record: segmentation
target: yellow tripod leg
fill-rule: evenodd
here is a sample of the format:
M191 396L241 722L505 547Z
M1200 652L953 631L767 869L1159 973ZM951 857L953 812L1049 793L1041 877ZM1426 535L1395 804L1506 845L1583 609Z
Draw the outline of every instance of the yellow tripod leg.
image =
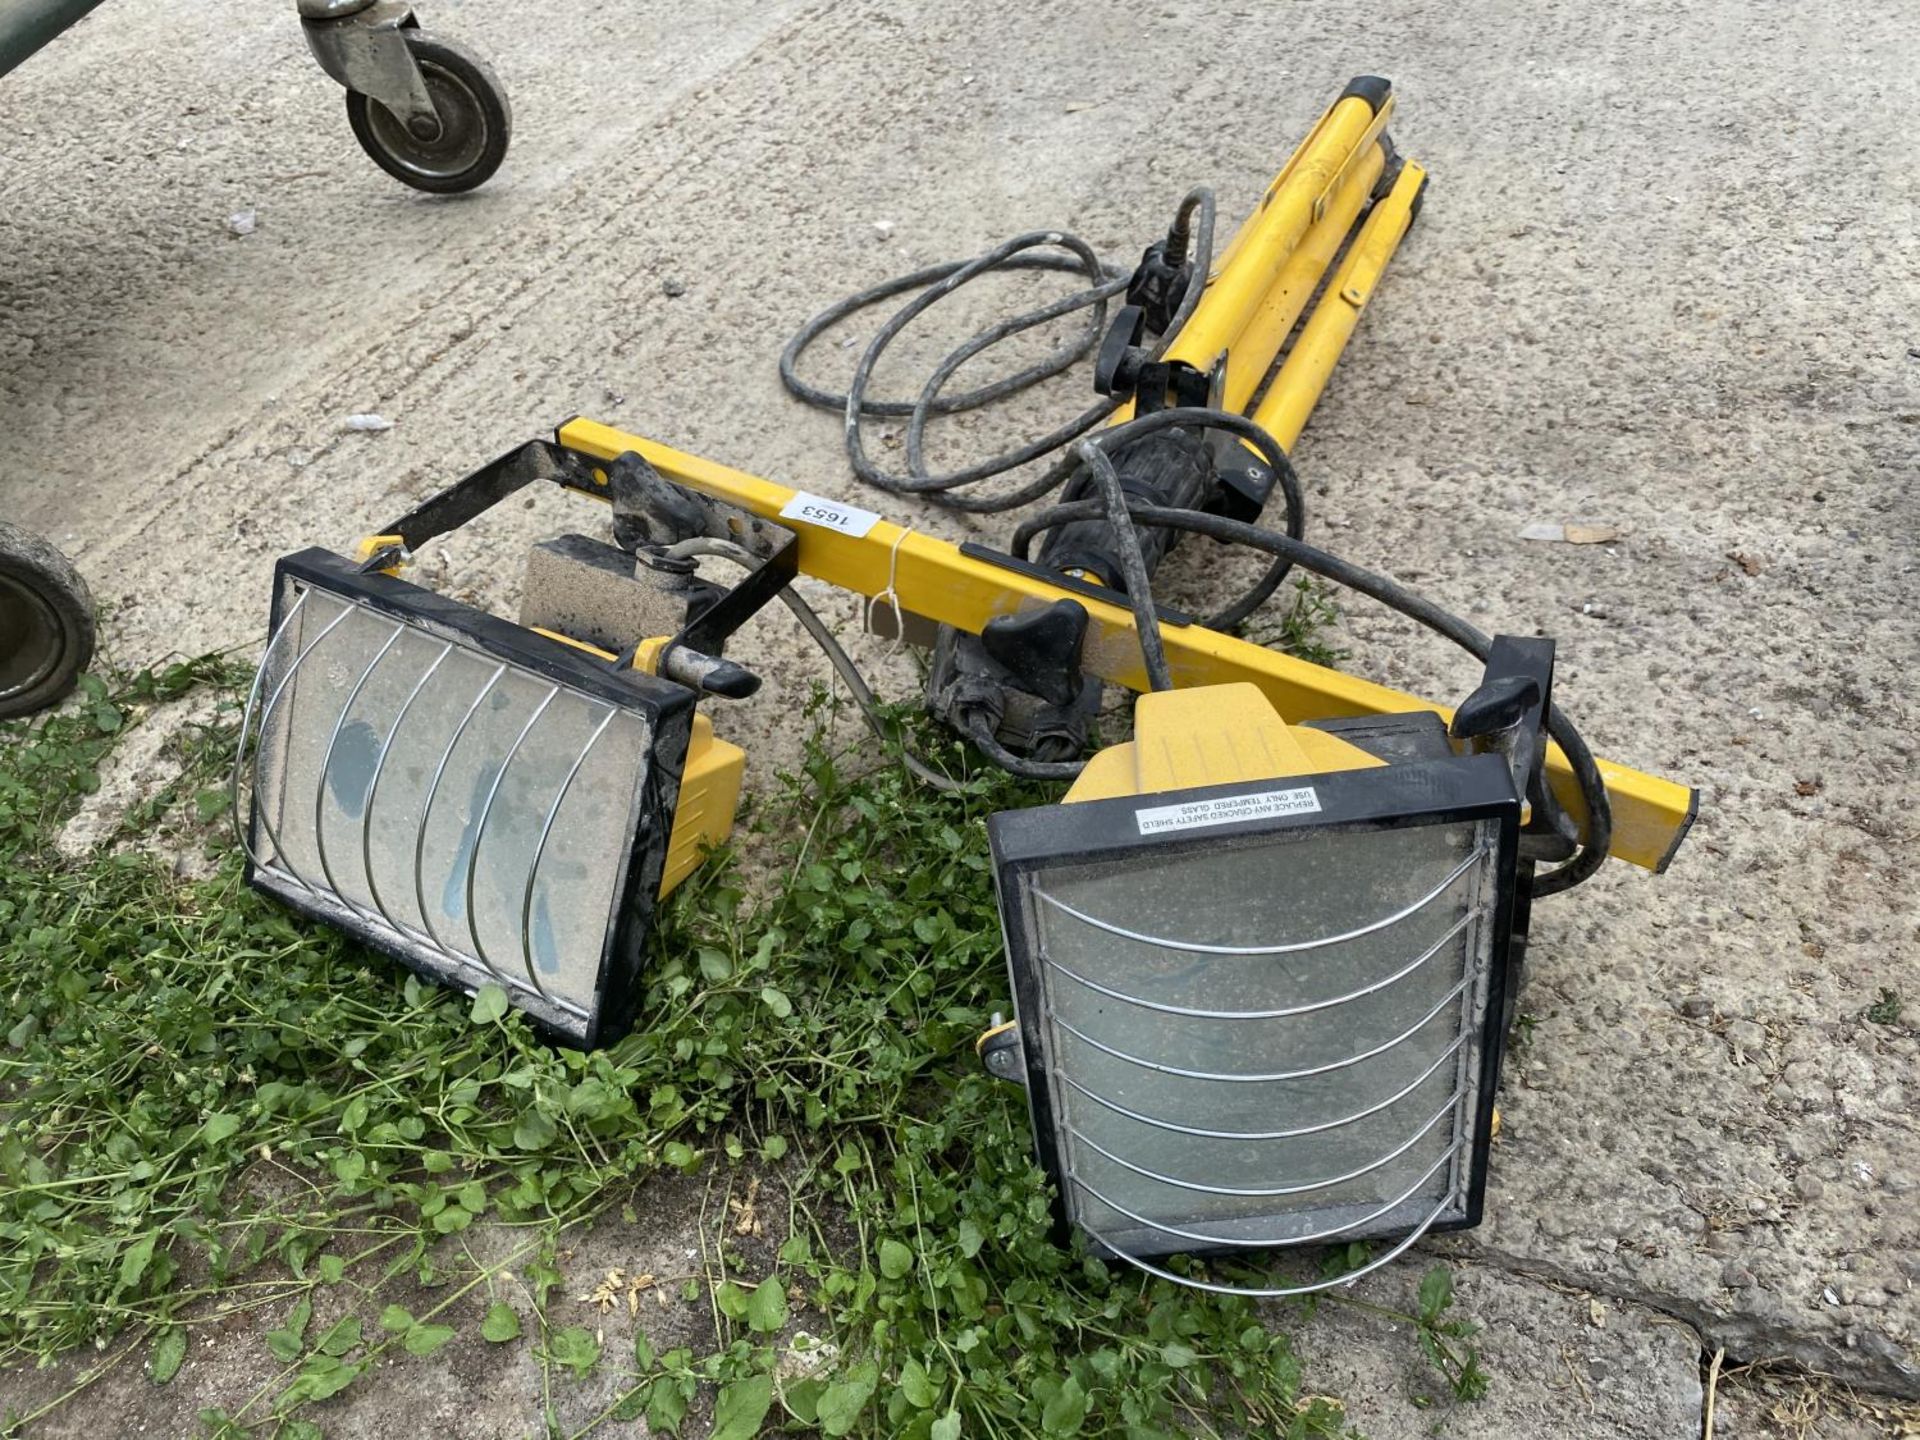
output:
M1247 322L1234 345L1233 360L1228 369L1220 408L1242 414L1271 368L1281 348L1352 229L1385 165L1385 154L1380 144L1374 144L1361 156L1333 196L1324 216L1308 230Z
M1245 222L1215 263L1205 293L1163 357L1208 373L1223 354L1227 356L1227 385L1246 384L1248 394L1264 375L1285 332L1272 338L1273 349L1241 356L1235 348L1308 232L1328 215L1355 169L1368 164L1394 106L1391 94L1353 93L1359 82L1324 114L1271 184L1254 214ZM1116 419L1130 418L1133 406L1121 409ZM1251 371L1250 377L1235 378L1242 369Z
M1290 452L1300 435L1385 268L1411 224L1426 173L1417 163L1406 161L1391 193L1374 206L1252 418Z

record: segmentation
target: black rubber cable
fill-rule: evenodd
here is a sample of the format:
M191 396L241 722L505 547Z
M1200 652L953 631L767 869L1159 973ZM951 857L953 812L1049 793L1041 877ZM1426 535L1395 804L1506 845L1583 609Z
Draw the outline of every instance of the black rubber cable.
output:
M828 391L799 378L796 370L800 356L826 331L873 304L941 282L974 261L952 261L929 266L857 291L814 315L790 338L779 359L780 376L789 392L814 407L843 413L849 402L849 393ZM1085 334L1072 346L1063 346L1033 366L959 395L938 397L930 409L937 414L959 413L1002 399L1070 367L1099 337ZM1127 276L1115 267L1101 265L1101 283L1092 291L1079 291L1054 303L1068 306L1060 314L1105 298L1124 290ZM1065 256L1022 254L1013 255L998 267L1001 271L1038 270L1083 273L1083 267ZM873 418L904 418L912 416L919 401L876 400L861 396L860 412Z
M1128 514L1127 497L1120 483L1118 473L1097 442L1089 439L1081 441L1075 449L1093 477L1105 515L1119 551L1126 592L1134 613L1136 633L1150 686L1155 692L1174 689L1151 589L1151 584L1137 531Z
M1491 638L1467 622L1394 581L1299 540L1262 527L1194 510L1150 506L1124 496L1132 520L1181 530L1283 556L1299 566L1366 595L1436 631L1484 663L1491 648ZM1574 858L1535 879L1533 895L1543 898L1569 890L1597 872L1611 850L1612 806L1592 752L1558 706L1549 708L1546 728L1565 753L1588 810L1587 838ZM1023 559L1032 535L1059 524L1099 518L1108 513L1100 500L1082 500L1054 506L1021 525L1012 553Z
M1024 506L1059 488L1072 468L1055 467L1034 481L994 497L973 497L951 493L1041 458L1092 430L1125 403L1125 396L1108 396L1046 435L946 475L930 475L924 465L924 425L933 414L951 414L1002 399L1063 371L1101 342L1105 327L1107 301L1126 288L1131 274L1102 263L1082 238L1052 229L1015 236L972 260L929 267L850 295L812 318L792 337L779 359L780 376L791 393L810 404L843 412L848 460L859 479L892 495L921 495L948 508L971 513L992 513ZM1009 269L1051 269L1084 274L1090 287L987 327L947 355L935 368L913 403L871 400L866 393L876 364L893 340L926 309L981 275ZM916 289L920 292L885 322L863 353L845 394L835 395L798 379L798 358L824 331L865 307ZM970 359L1002 340L1082 308L1092 308L1088 323L1076 339L1033 365L959 396L943 396L944 385ZM1193 236L1191 276L1179 306L1150 352L1156 359L1172 341L1201 299L1211 261L1216 202L1210 189L1198 186L1182 199L1173 229ZM867 456L863 425L868 418L908 416L906 476L880 470ZM1074 258L1030 254L1043 246L1064 249Z
M998 742L984 714L977 712L968 717L966 727L967 736L983 754L998 767L1019 778L1052 781L1075 779L1085 767L1084 761L1058 762L1037 761L1014 755Z

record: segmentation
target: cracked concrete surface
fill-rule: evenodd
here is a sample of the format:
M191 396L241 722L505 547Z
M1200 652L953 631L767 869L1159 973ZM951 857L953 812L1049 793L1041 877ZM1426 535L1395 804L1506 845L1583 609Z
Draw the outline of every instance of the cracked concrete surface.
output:
M1486 1398L1459 1403L1419 1349L1413 1328L1337 1297L1323 1300L1295 1343L1310 1387L1342 1397L1350 1421L1371 1440L1409 1440L1438 1433L1486 1437L1490 1440L1557 1434L1656 1440L1699 1433L1704 1401L1697 1334L1690 1327L1638 1305L1605 1303L1567 1287L1553 1287L1490 1267L1464 1266L1457 1273L1454 1309L1480 1326L1472 1341L1493 1380ZM1397 1271L1365 1295L1366 1302L1413 1313L1419 1271Z
M449 204L408 195L362 160L287 8L220 0L196 8L198 44L159 0L115 0L0 86L0 510L67 547L109 607L108 650L122 662L257 639L274 555L351 539L490 455L581 412L810 489L871 504L847 476L834 419L795 406L776 383L773 356L805 315L853 287L1044 224L1072 227L1113 258L1133 255L1189 183L1208 181L1237 218L1347 74L1378 70L1399 86L1398 140L1434 173L1429 199L1298 450L1315 540L1412 582L1481 623L1560 637L1559 698L1603 755L1701 787L1701 819L1673 871L1658 880L1623 867L1540 911L1485 1228L1434 1248L1464 1255L1513 1433L1682 1434L1698 1424L1698 1352L1790 1360L1871 1391L1920 1395L1919 915L1915 905L1915 461L1920 452L1920 181L1899 138L1920 106L1920 48L1900 7L1832 16L1779 0L1660 7L1383 5L1021 7L994 16L929 3L621 6L574 0L526 11L435 0L426 22L487 52L513 93L518 134L505 170L484 192ZM427 575L510 608L526 541L582 521L546 496L443 548ZM1342 624L1353 670L1406 689L1451 696L1473 677L1437 645L1353 601ZM776 616L739 653L769 672L768 694L719 718L769 772L789 701L824 670ZM1550 1358L1558 1347L1656 1368L1647 1403L1607 1430ZM1349 1367L1356 1414L1403 1368L1404 1341L1352 1320L1323 1348L1324 1311L1302 1346ZM998 445L1005 427L1078 408L1084 369L1003 415L966 418L943 431L947 456ZM1521 541L1526 523L1583 520L1620 528L1604 547ZM1004 527L896 504L875 506L937 533L998 538ZM1168 584L1201 595L1225 582L1187 551ZM1591 1336L1567 1287L1599 1297L1620 1322ZM1905 997L1907 1021L1863 1018L1883 988ZM919 345L924 355L965 331L965 304ZM364 410L397 422L386 434L344 430ZM255 209L256 233L230 236L228 214ZM907 683L868 646L883 689ZM815 372L852 362L828 343Z

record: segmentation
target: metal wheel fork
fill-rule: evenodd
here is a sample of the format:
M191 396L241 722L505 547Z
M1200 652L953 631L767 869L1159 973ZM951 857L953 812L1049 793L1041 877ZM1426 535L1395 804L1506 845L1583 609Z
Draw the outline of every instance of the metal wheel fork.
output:
M440 138L443 126L424 75L403 32L420 28L411 5L402 0L298 0L298 11L309 46L320 68L350 92L361 93L389 108L416 140L428 144Z

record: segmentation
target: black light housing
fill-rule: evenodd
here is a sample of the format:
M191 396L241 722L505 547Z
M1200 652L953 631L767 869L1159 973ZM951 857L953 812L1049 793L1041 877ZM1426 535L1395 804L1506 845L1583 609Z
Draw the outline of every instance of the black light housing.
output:
M1521 811L1511 767L1499 754L1454 755L1435 716L1414 716L1386 746L1401 763L999 813L989 823L1018 1020L1018 1049L1039 1158L1054 1183L1059 1234L1078 1226L1100 1251L1185 1283L1197 1283L1154 1262L1173 1253L1236 1253L1312 1243L1397 1240L1372 1263L1383 1264L1425 1233L1474 1226L1481 1216L1503 1032ZM1349 738L1379 750L1385 730ZM1320 1287L1309 1283L1255 1291L1282 1295Z
M236 807L243 768L253 787L245 828L249 883L302 913L326 921L436 981L470 992L493 980L553 1038L588 1049L618 1039L634 1020L643 943L658 893L695 709L690 689L603 660L559 641L316 548L283 558L276 567L270 636L242 729L258 736L235 770Z

